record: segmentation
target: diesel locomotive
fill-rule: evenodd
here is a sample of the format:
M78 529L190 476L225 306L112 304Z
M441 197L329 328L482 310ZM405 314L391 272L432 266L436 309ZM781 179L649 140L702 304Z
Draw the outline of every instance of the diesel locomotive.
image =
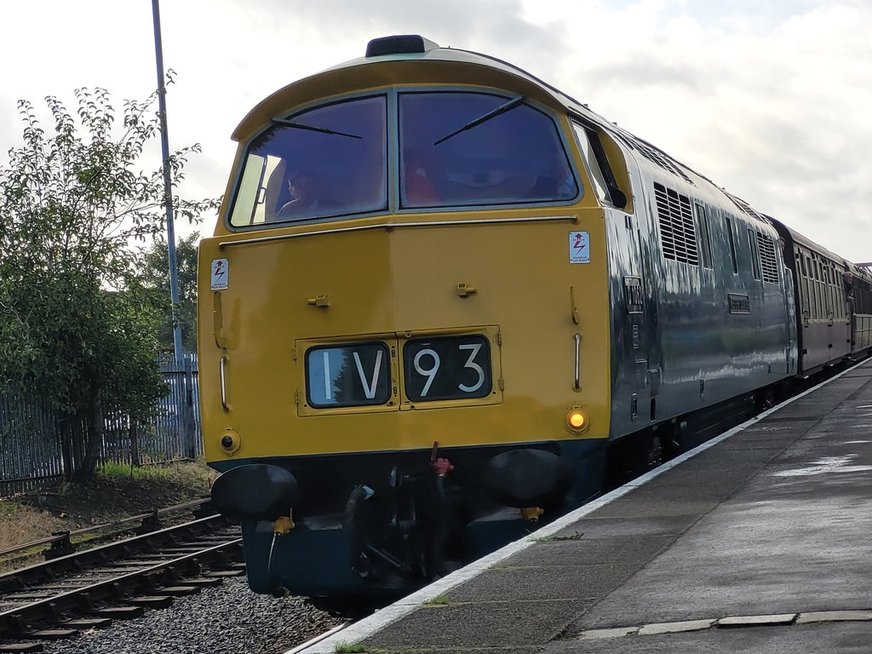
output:
M363 57L293 83L252 108L232 136L240 143L214 235L200 243L199 342L202 425L206 460L221 473L212 490L215 507L242 525L249 584L258 593L290 592L315 598L387 596L414 588L525 533L531 520L550 520L601 491L605 468L636 452L688 447L712 429L719 414L739 411L796 378L868 354L872 346L872 275L753 208L661 150L601 117L576 100L507 62L408 35L373 40Z

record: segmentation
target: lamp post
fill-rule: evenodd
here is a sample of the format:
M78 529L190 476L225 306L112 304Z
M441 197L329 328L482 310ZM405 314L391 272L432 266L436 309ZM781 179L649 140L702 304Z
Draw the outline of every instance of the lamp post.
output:
M174 358L177 362L182 360L184 353L182 341L181 326L178 315L179 295L175 235L172 195L169 161L169 152L166 107L166 90L165 86L160 23L159 0L152 0L155 48L158 88L159 116L160 121L166 219L168 258L171 300L172 304L171 312L173 325L173 346Z

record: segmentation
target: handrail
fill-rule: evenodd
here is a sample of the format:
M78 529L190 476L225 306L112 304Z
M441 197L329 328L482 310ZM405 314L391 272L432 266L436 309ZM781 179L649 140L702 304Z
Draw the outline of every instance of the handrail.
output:
M357 225L346 227L269 235L236 240L219 241L218 249L223 250L230 247L275 241L351 232L378 230L390 231L407 228L428 228L450 226L478 226L498 224L534 223L543 222L565 222L578 223L578 217L574 215L558 215L554 216L535 216L481 219L466 219L384 223Z

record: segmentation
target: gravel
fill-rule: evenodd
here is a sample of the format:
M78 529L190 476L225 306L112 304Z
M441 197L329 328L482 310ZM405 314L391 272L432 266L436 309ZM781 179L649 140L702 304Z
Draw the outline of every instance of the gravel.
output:
M228 578L219 586L204 589L196 595L177 598L169 608L158 610L147 610L143 617L130 621L116 621L106 629L88 631L66 641L45 642L44 652L54 654L154 654L160 652L183 654L277 654L318 635L342 621L307 605L300 597L277 598L252 593L243 577Z

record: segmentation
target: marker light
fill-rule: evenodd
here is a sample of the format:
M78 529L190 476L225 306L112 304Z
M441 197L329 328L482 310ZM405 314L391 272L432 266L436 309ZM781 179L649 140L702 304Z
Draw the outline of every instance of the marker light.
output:
M223 432L219 438L219 445L225 454L232 455L236 453L241 448L241 438L237 432L228 429Z
M566 420L566 424L569 429L574 432L580 432L587 428L588 424L588 417L581 409L573 408L567 413Z

